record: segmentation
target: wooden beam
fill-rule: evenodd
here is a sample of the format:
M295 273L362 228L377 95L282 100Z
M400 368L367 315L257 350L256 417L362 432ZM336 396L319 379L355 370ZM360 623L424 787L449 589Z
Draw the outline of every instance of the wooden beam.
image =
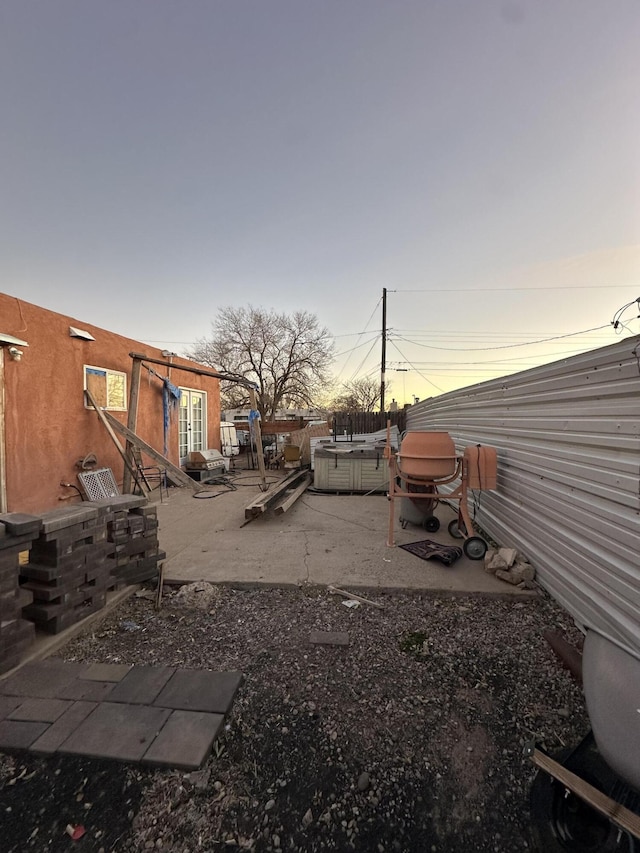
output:
M251 520L265 512L284 496L287 491L295 485L303 478L307 476L307 471L296 470L286 477L271 490L260 495L251 502L245 509L245 519Z
M262 481L261 489L265 492L268 488L266 481L266 475L264 461L264 453L262 445L262 435L261 431L260 418L256 417L252 422L255 431L256 451L258 459L258 467ZM249 388L250 399L250 403L252 410L257 412L257 396L254 386Z
M121 427L122 425L106 411L103 410L99 407L90 391L85 388L85 393L89 401L95 410L100 420L106 429L122 458L125 466L125 470L128 470L144 496L148 497L149 492L138 476L137 472L132 465L108 420L107 416Z
M141 360L134 358L133 361L130 385L128 416L127 426L134 434L136 430L141 370ZM123 493L131 493L131 475L128 469L125 468L123 483ZM125 451L128 459L133 460L132 450L133 446L131 441L127 439Z
M302 482L295 489L285 496L283 500L275 506L274 513L277 515L285 513L303 494L311 483L311 476L307 473Z
M532 748L528 754L535 766L546 772L617 826L629 833L635 838L640 838L640 816L634 813L600 791L576 774L566 768L537 748Z
M242 377L224 374L203 368L195 367L172 363L170 364L165 360L149 357L143 354L130 352L129 354L131 358L166 367L170 367L176 370L178 370L231 382L242 385L250 389L256 387L251 383Z
M161 466L166 471L168 479L175 485L182 486L186 486L197 492L201 491L202 487L184 472L146 442L126 427L112 415L107 410L101 413L106 417L113 428L128 439L129 439L134 446L139 448Z

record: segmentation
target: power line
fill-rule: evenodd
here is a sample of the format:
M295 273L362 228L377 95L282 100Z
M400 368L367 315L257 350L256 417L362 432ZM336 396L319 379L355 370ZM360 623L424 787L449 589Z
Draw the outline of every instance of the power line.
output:
M336 354L335 359L340 358L341 356L349 354L373 341L377 340L378 336L377 331L373 338L366 340L350 349Z
M491 351L510 348L514 348L533 345L580 335L590 332L597 331L608 327L608 325L599 326L587 330L550 337L532 341L512 344L505 344L492 347L468 347L464 348L448 347L442 347L434 345L421 343L417 341L410 340L402 336L399 338L404 341L420 347L445 351L475 352L482 351Z
M414 367L415 372L431 385L438 391L441 393L445 392L431 380L426 376L419 370ZM406 362L407 363L413 366L412 364L400 350L393 340L390 342L399 353Z
M531 286L500 288L436 288L414 289L405 289L387 290L391 293L476 293L497 292L506 293L520 291L533 291L574 290L607 289L613 289L637 287L637 283L625 285L583 285Z
M483 365L506 364L526 364L532 361L538 362L540 358L555 357L563 357L584 352L583 348L582 349L551 353L546 353L509 359L497 359L479 362L475 361L470 362L458 361L440 361L436 362L432 361L424 362L416 361L412 362L415 364L436 365L434 364L443 365L449 364L456 365ZM391 362L391 364L402 364L406 362Z

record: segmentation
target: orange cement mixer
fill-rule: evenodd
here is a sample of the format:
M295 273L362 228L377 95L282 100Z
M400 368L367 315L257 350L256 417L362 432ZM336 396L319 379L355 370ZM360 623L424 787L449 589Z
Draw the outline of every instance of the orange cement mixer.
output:
M468 489L478 490L495 489L497 476L497 455L494 448L479 445L466 447L460 456L456 451L454 441L449 433L436 431L408 432L402 436L399 452L394 453L389 440L390 430L388 425L388 440L386 454L389 464L389 493L390 509L388 545L394 545L395 508L394 501L395 497L408 498L424 516L423 527L430 532L438 531L441 521L433 514L440 501L458 502L458 516L448 526L449 533L455 538L464 539L463 550L470 559L481 560L487 551L487 543L480 537L475 535L467 507ZM457 485L440 498L439 487L459 481Z

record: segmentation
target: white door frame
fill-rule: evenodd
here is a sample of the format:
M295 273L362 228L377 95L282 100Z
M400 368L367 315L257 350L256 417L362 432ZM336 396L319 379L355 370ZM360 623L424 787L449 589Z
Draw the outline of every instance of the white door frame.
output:
M207 449L207 392L202 390L179 386L181 394L179 406L179 428L178 440L180 459L180 464L184 465L188 459L188 453L193 450ZM192 424L195 410L193 405L194 397L201 397L201 447L193 446L199 443L193 441L193 434ZM183 441L183 415L186 409L186 442ZM187 395L187 405L183 407L183 397ZM183 448L186 443L186 455L183 455Z

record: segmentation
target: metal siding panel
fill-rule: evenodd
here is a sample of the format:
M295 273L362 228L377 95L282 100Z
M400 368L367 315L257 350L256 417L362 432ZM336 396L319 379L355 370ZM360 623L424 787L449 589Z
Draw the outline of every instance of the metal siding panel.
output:
M640 335L607 347L423 401L408 409L408 430L446 430L453 436L459 453L465 445L482 443L496 447L498 454L498 491L476 493L475 517L480 527L501 544L514 546L527 555L537 570L539 582L581 625L597 630L640 659L640 361L633 349L640 346Z

